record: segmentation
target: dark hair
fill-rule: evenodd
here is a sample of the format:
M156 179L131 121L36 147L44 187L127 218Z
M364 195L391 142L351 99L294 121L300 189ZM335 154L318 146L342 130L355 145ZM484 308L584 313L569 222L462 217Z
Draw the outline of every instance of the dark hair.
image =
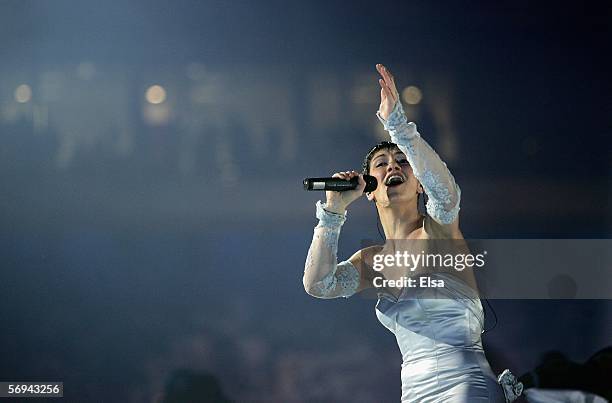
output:
M397 148L397 144L387 141L382 141L374 146L368 153L365 158L362 165L362 173L367 175L371 172L369 167L372 159L374 155L377 151L384 150L389 150L393 148Z

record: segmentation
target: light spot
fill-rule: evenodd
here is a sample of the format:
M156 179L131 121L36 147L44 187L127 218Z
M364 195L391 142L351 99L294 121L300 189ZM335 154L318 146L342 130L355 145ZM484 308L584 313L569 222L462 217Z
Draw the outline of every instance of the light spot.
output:
M402 92L402 97L407 104L412 105L416 105L420 103L422 99L422 93L420 89L418 87L414 86L407 86Z
M32 91L30 86L26 84L21 84L15 89L14 96L15 101L19 103L26 103L30 101L32 95Z
M148 88L146 92L145 97L148 102L152 104L160 104L164 102L166 98L166 90L160 85L153 85Z

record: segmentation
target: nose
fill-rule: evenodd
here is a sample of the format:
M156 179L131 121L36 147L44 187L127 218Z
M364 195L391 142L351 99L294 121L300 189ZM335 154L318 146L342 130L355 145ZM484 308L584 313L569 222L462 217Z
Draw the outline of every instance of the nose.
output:
M387 169L388 172L394 172L392 171L397 170L401 171L401 168L399 164L394 160L388 164Z

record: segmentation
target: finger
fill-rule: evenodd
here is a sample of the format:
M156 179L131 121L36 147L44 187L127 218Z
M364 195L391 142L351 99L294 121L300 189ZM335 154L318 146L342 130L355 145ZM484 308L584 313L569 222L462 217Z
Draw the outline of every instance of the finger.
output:
M390 95L390 92L388 87L386 83L383 79L379 79L379 84L381 85L381 89L385 92L385 95Z
M379 82L380 84L385 97L389 97L391 100L395 101L397 100L397 96L395 95L393 91L387 84L384 80L380 79L379 78Z
M395 83L394 76L389 70L385 68L385 71L386 73L390 79L392 83Z
M394 84L393 83L390 87L385 81L385 85L390 96L393 102L395 102L398 100L399 96L398 92Z
M366 183L364 177L363 179L363 174L359 174L358 177L358 190L359 188L362 192L364 188L365 190Z
M382 74L385 78L385 82L386 80L389 84L393 84L394 82L394 78L390 71L384 66L381 67Z
M390 85L392 81L389 74L384 65L380 65L380 67L378 70L383 79Z
M384 66L381 67L382 73L382 75L385 79L387 86L391 89L393 93L397 95L398 94L395 83L394 78L394 77L388 69Z

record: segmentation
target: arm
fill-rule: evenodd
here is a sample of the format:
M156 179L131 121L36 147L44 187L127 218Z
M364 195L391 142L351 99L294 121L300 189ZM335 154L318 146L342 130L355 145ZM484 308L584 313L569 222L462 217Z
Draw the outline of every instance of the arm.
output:
M360 272L349 259L337 264L337 252L340 230L346 218L346 212L339 214L325 210L325 205L318 200L316 215L320 223L315 227L312 241L307 256L303 280L304 287L307 293L314 297L328 299L342 297L347 298L357 292L360 287L361 279Z
M407 122L400 100L398 100L393 111L386 121L378 111L377 115L379 119L389 133L392 140L407 157L415 176L420 182L428 196L427 209L428 214L439 224L450 224L457 218L460 207L461 190L446 165L432 148L420 135L414 122Z
M384 127L389 133L392 140L406 156L413 170L415 176L421 184L428 197L427 208L428 215L437 223L441 225L451 225L449 232L458 231L457 217L460 207L461 191L446 165L426 141L422 139L413 122L407 122L393 77L383 65L376 65L383 79L379 80L381 86L381 106L376 114Z

